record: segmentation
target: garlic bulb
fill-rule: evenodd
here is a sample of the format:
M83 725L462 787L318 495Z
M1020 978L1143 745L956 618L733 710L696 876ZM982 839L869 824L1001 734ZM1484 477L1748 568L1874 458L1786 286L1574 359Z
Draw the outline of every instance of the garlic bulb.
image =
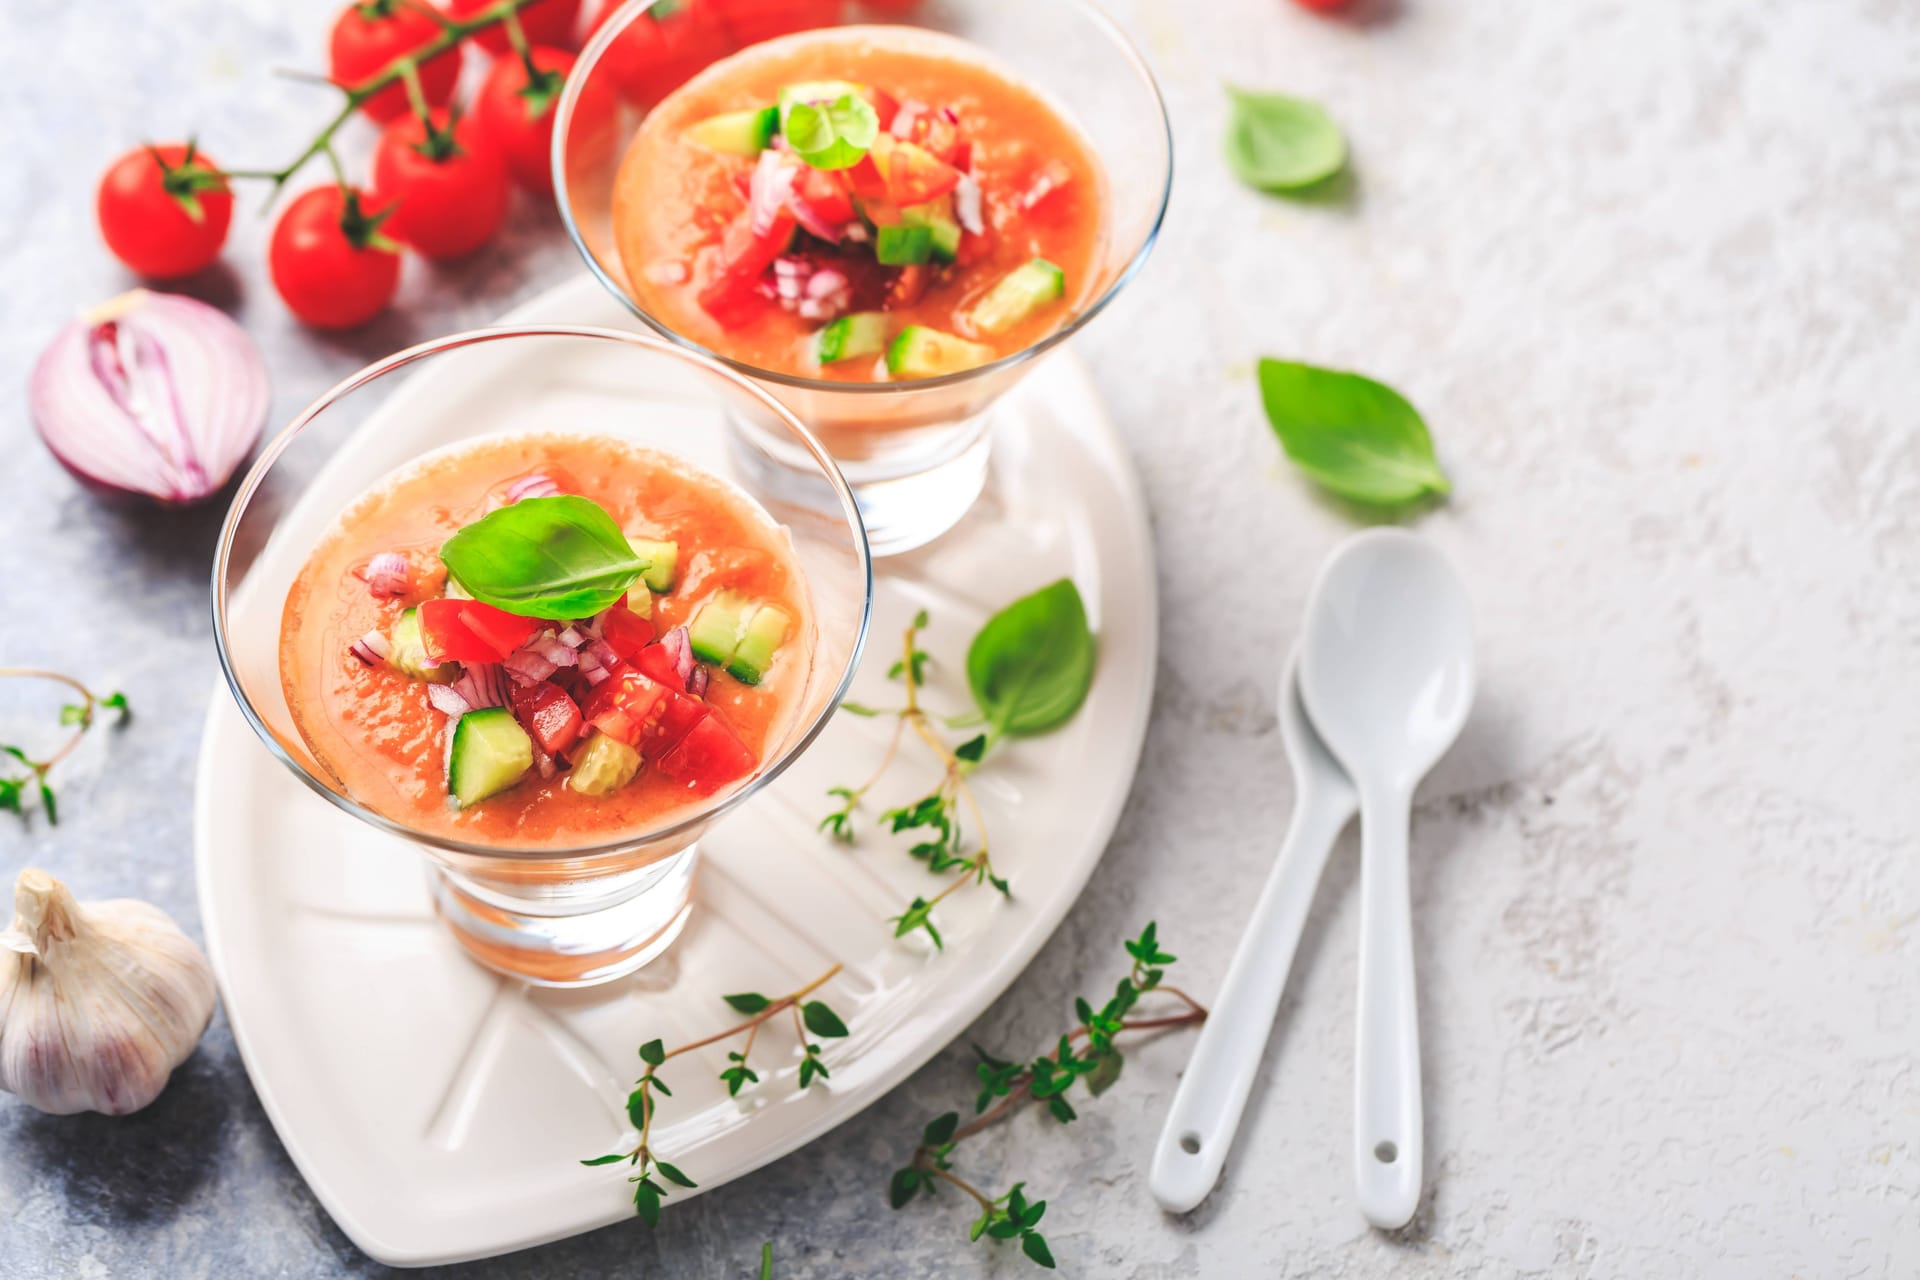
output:
M0 933L0 1086L45 1113L68 1114L89 1110L117 1116L142 1109L158 1096L175 1068L190 1056L210 1021L216 994L208 959L163 911L147 903L126 899L80 904L65 885L43 871L28 869L17 877L13 930Z

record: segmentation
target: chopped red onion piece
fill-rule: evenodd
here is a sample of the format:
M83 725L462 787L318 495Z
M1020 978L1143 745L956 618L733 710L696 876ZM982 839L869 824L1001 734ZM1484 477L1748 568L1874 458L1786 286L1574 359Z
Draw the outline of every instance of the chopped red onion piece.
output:
M812 235L834 244L840 243L847 233L848 223L836 223L828 220L805 198L791 200L790 206L799 224Z
M617 651L603 639L595 638L582 653L590 653L603 669L610 669L619 665L622 661Z
M536 654L556 667L571 667L578 663L578 654L573 648L564 643L551 631L542 631L524 645L523 650Z
M376 666L385 661L392 651L385 634L377 630L371 630L350 646L350 652L366 666Z
M836 268L824 267L815 271L806 283L806 292L809 297L821 298L850 287L850 282L845 273Z
M757 236L766 234L770 230L782 207L787 201L798 174L798 166L775 149L762 150L751 180L749 203L751 231Z
M687 686L687 692L697 697L703 697L708 688L710 681L710 672L707 667L702 664L696 664Z
M957 125L960 123L960 118L956 110L950 106L945 106L941 108L942 115L951 123Z
M517 683L526 684L537 683L551 677L557 669L556 664L529 648L522 648L509 655L501 664Z
M365 568L364 577L372 594L379 598L390 598L406 594L412 587L412 574L410 562L405 555L394 552L383 552L374 556Z
M857 243L865 243L870 240L870 236L864 224L856 219L845 228L845 238L848 242Z
M929 113L933 109L926 104L909 98L901 102L888 131L897 138L910 139L915 125L922 115Z
M964 230L971 234L978 235L984 232L982 192L978 182L972 174L963 174L954 191L953 205L956 218Z
M650 263L644 270L645 277L652 283L663 285L675 285L685 283L690 277L690 270L685 262L675 260Z
M427 689L428 700L433 707L450 717L457 717L465 714L472 708L465 698L451 686L431 682Z
M468 664L460 678L453 683L453 689L474 709L506 705L507 700L507 680L499 664Z
M535 765L542 779L551 779L557 775L558 767L552 756L535 743L532 750Z
M689 632L685 625L671 629L662 637L660 642L668 657L672 659L683 688L687 688L697 664L691 649Z
M586 636L578 626L569 626L556 637L560 643L576 650L586 643Z
M534 473L516 480L507 490L505 496L507 503L512 504L528 498L540 498L558 496L564 491L548 476L542 473Z

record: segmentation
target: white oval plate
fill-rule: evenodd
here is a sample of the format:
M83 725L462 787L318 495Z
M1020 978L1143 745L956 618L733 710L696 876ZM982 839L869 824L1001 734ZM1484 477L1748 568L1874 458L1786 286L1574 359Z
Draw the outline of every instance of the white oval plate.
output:
M633 1214L623 1166L582 1168L579 1159L632 1146L624 1105L644 1040L685 1043L736 1021L721 993L791 991L838 962L846 967L820 994L850 1023L851 1037L825 1045L832 1079L797 1093L798 1050L788 1021L769 1022L753 1051L762 1082L730 1100L718 1080L728 1043L677 1060L653 1145L711 1190L825 1134L908 1076L984 1011L1030 961L1076 899L1111 836L1139 759L1155 673L1156 619L1151 541L1139 482L1079 362L1064 351L1044 361L999 412L989 488L962 526L927 549L880 563L870 645L851 697L896 706L899 686L885 680L902 628L917 608L931 613L932 703L957 711L967 704L960 662L973 631L1001 604L1063 575L1077 581L1099 636L1099 671L1085 708L1061 731L1001 748L973 783L992 824L995 867L1013 882L1012 901L977 886L956 893L936 913L946 951L892 938L887 918L943 883L906 855L904 840L876 831L876 812L924 793L938 771L913 749L873 793L853 848L816 833L830 786L863 780L881 755L888 723L843 715L784 777L705 838L696 914L670 954L632 978L586 992L548 992L503 979L468 961L432 916L418 852L333 809L308 791L255 739L223 686L210 707L196 784L196 870L207 941L239 1050L270 1119L316 1195L349 1237L380 1262L412 1267L488 1257L611 1224ZM632 327L619 305L584 275L507 316L506 320ZM368 447L365 427L339 449Z

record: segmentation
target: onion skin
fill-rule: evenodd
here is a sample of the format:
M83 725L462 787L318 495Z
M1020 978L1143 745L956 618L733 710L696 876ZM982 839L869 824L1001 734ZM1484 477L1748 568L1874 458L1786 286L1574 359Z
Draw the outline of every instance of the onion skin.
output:
M228 316L196 299L138 289L116 297L63 328L36 362L29 385L29 408L37 431L57 460L91 488L145 495L169 505L192 504L218 493L258 443L271 402L267 368L252 340Z

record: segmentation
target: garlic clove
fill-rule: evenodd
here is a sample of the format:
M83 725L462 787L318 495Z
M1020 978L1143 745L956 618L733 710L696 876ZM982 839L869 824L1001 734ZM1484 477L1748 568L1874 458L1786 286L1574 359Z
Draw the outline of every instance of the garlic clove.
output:
M43 871L28 869L16 880L14 926L0 937L0 1087L46 1113L67 1114L90 1110L117 1116L139 1110L156 1099L173 1072L192 1053L211 1018L216 992L208 959L165 913L148 903L125 899L79 904L65 885Z

